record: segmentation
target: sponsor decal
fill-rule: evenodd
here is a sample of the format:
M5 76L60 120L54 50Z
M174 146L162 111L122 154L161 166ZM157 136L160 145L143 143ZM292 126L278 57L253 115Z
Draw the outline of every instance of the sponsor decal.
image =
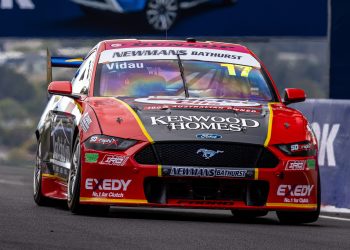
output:
M201 134L197 134L196 137L196 138L201 139L221 139L222 137L222 136L218 134L214 134L205 133Z
M191 48L162 47L144 47L142 48L122 48L107 50L103 51L100 56L99 63L103 63L119 61L139 60L166 59L176 59L177 55L181 56L181 59L186 60L200 60L204 61L217 62L237 64L251 66L255 67L260 68L260 63L250 54L233 51L210 49L203 49L199 48L195 49Z
M89 129L90 125L92 122L91 117L90 119L89 113L86 113L83 117L81 121L81 126L84 132L87 132Z
M92 192L92 197L110 198L124 198L124 193L112 192L95 191Z
M144 68L144 64L143 63L123 62L117 63L119 62L113 62L115 63L110 63L106 64L108 70L112 70L129 69L140 69Z
M103 179L87 178L85 181L85 189L87 190L100 191L118 191L123 190L121 191L126 191L132 180L117 179Z
M202 167L171 167L163 166L162 170L164 176L175 176L198 177L221 177L244 178L252 178L254 175L254 170L246 169L238 169L224 168Z
M307 162L307 167L310 169L315 169L316 163L317 162L313 159L308 159Z
M118 145L118 141L115 138L103 136L92 136L89 141L90 143L106 145Z
M105 155L103 159L100 163L100 164L107 165L120 166L124 166L126 161L127 161L129 157L128 156L112 155Z
M152 126L162 125L166 125L169 130L217 130L238 132L247 130L245 128L255 128L260 126L259 122L255 120L251 119L247 119L234 117L206 116L160 116L156 117L150 117Z
M201 155L202 157L206 159L210 159L211 158L217 154L222 153L224 153L224 151L216 150L217 151L211 150L209 150L207 149L202 148L197 150L197 154Z
M282 196L299 197L303 197L310 196L312 189L313 191L314 185L287 185L283 184L279 186L277 192L277 196Z
M312 149L312 144L310 143L303 144L301 143L299 144L295 144L291 145L291 152L292 152L308 151Z
M147 97L143 98L139 98L135 99L136 102L145 103L165 105L182 105L193 106L226 107L234 106L239 107L250 107L261 106L261 104L254 102L235 100L226 99L206 98L193 98L173 97Z
M305 170L305 166L306 162L305 160L289 160L286 165L285 170Z
M85 153L85 162L88 163L97 163L99 155L98 153Z
M314 185L285 185L283 184L278 187L277 194L277 196L283 196L284 198L283 202L288 203L301 203L299 204L305 203L309 203L309 197L314 187Z
M145 106L144 105L143 110L155 110L174 109L202 109L221 110L230 110L243 113L257 113L257 114L261 113L261 109L238 108L237 107L227 106L218 106L198 105L159 105L157 106Z
M179 204L196 205L214 205L212 206L219 205L230 206L234 205L234 202L230 201L219 201L201 200L179 200L175 203Z

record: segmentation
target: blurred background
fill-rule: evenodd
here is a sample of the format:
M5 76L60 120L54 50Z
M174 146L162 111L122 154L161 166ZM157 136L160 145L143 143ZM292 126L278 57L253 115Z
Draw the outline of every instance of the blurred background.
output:
M211 0L207 1L185 0L171 0L171 3L176 5L176 19L165 23L149 15L149 2L157 4L160 0L134 0L128 1L78 0L42 1L36 0L0 0L0 73L0 163L11 165L33 165L35 147L34 130L47 101L46 62L46 49L49 48L53 55L72 56L83 56L100 40L114 38L183 39L187 37L194 37L198 40L212 40L239 43L247 46L263 60L282 94L285 87L299 87L306 90L308 97L315 98L329 98L331 93L330 84L331 61L330 54L331 49L332 5L337 5L334 9L341 9L335 1L322 0L294 1L266 0ZM54 80L70 80L74 73L70 70L54 70Z

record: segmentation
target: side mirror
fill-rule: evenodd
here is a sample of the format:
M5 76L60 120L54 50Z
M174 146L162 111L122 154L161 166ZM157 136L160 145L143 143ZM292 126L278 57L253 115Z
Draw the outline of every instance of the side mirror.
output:
M50 83L48 87L48 92L49 94L60 95L68 95L72 94L72 86L71 82L67 81L54 81Z
M284 104L287 105L292 103L301 102L305 101L306 97L305 91L301 89L293 88L287 88L285 89L284 100Z
M72 83L69 81L54 81L50 83L48 87L48 93L51 94L56 95L67 96L76 99L80 98L80 95L78 95L72 94Z

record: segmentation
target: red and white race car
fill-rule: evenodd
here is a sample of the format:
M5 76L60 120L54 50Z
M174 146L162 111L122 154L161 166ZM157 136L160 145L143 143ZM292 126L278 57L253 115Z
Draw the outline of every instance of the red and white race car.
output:
M98 43L84 59L53 57L48 61L50 68L56 66L79 67L72 81L54 81L49 84L48 92L52 95L37 127L36 136L38 142L37 159L34 175L34 199L37 204L44 205L51 199L67 200L69 209L75 213L108 211L109 205L188 208L229 209L236 216L253 217L266 215L268 211L276 211L281 223L304 223L317 221L320 210L320 186L316 139L305 117L299 112L286 105L305 100L305 92L299 89L286 89L283 101L271 77L260 60L246 47L236 44L213 42L200 42L190 39L186 41L130 40L109 40Z

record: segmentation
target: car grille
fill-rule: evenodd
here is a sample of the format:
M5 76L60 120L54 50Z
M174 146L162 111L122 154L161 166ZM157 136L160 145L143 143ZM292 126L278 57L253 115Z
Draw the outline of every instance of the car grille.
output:
M142 149L135 155L135 159L139 164L154 165L188 166L209 166L222 167L245 168L272 168L276 167L279 161L275 155L263 146L247 144L211 142L157 142ZM206 158L203 153L206 150L211 150L217 152L212 156Z
M144 188L146 198L148 202L153 203L167 204L171 199L192 201L190 200L203 201L209 200L216 201L242 201L249 206L262 206L266 203L269 191L269 186L268 182L264 181L231 180L223 179L199 178L180 178L174 177L170 178L150 177L146 177L144 184Z

